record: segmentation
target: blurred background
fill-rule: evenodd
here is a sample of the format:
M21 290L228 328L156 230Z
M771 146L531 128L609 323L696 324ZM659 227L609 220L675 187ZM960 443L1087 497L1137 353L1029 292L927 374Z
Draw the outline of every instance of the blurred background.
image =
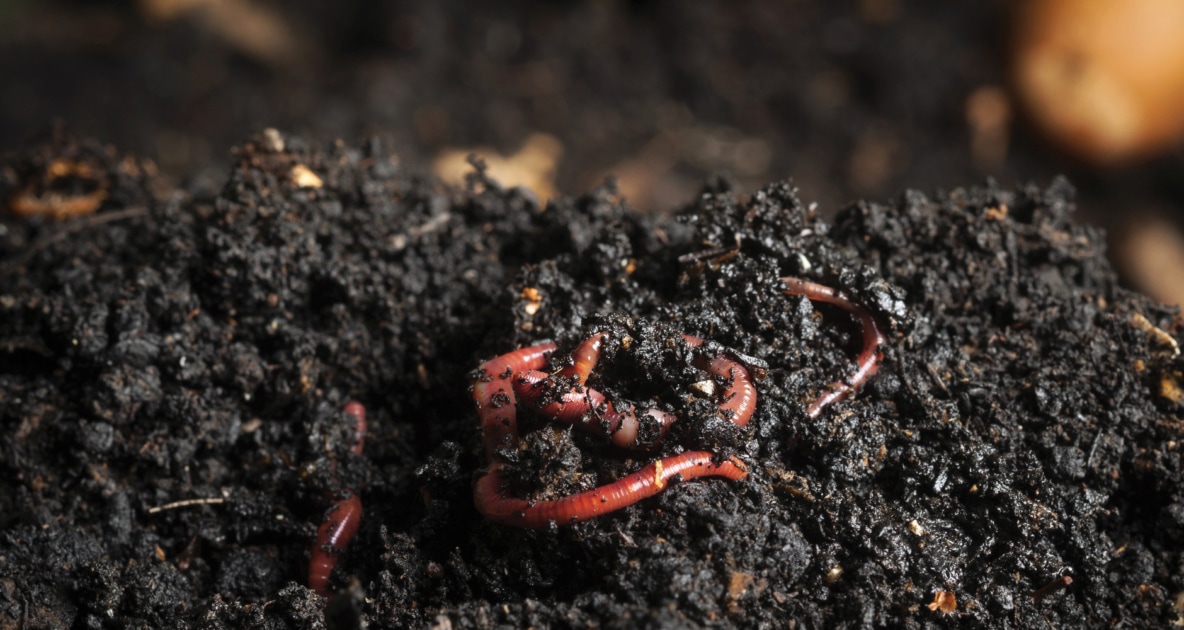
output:
M488 160L497 179L531 187L540 196L581 193L612 175L632 205L642 211L670 211L692 199L705 181L723 176L744 193L776 179L791 178L827 215L858 199L889 201L908 187L928 193L982 183L989 177L1007 187L1030 182L1045 185L1062 172L1079 188L1080 218L1111 230L1113 256L1130 283L1165 302L1184 303L1184 241L1178 225L1184 190L1184 4L1178 0L1049 0L954 2L946 0L608 0L482 3L339 0L0 0L0 151L13 151L46 136L55 124L148 159L174 184L216 191L229 162L229 148L268 126L323 144L377 137L406 166L456 181L468 168L464 157L476 150Z

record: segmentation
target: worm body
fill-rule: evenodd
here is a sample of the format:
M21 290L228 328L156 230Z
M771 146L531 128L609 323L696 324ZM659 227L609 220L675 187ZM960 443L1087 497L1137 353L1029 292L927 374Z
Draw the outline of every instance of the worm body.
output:
M326 512L325 517L318 529L317 535L310 558L308 582L311 589L319 595L328 596L328 584L330 576L340 558L357 532L363 513L362 503L357 495L350 493L348 497L334 502Z
M363 515L362 502L355 492L339 489L329 495L342 495L331 503L318 529L310 557L308 583L312 590L322 596L328 596L328 581L340 558L356 534ZM344 412L353 418L355 440L350 450L356 455L362 454L368 428L365 406L355 401L345 404ZM335 485L339 484L335 474L337 461L333 461L331 465Z
M584 340L573 353L573 364L552 376L542 371L556 346L548 343L513 351L482 364L473 389L488 462L486 472L475 482L474 499L478 511L494 522L531 528L547 527L549 523L572 524L623 508L663 491L671 478L690 479L715 476L738 480L747 476L747 467L735 457L716 463L711 452L692 451L655 461L637 472L594 489L554 500L534 502L511 496L499 449L518 446L517 413L519 402L544 416L602 436L620 448L641 448L649 445L638 443L643 423L654 422L661 440L677 417L657 409L638 410L631 405L620 408L585 383L600 360L606 332L599 332ZM694 365L728 381L720 407L730 420L741 426L747 424L755 408L756 395L745 367L730 359L719 357L710 361L696 357ZM702 339L684 334L684 338L692 348L702 345Z
M729 384L724 390L720 410L730 415L731 421L741 427L746 426L754 413L756 402L756 391L748 372L740 363L724 355L720 355L708 361L701 355L694 360L693 365L716 376L726 380ZM702 339L689 335L683 335L692 349L702 344Z
M585 384L591 372L599 362L604 340L609 335L605 332L601 332L592 335L579 345L573 355L573 365L560 371L559 375L566 378L576 377L576 383L581 386Z
M638 412L635 407L619 408L598 391L585 385L588 377L600 360L603 341L607 334L602 332L593 335L580 344L573 354L574 364L552 376L536 369L522 372L513 377L512 384L517 399L545 417L574 426L589 433L600 434L616 446L624 448L643 448L652 445L639 442L642 424L647 421L653 422L657 430L657 441L665 436L678 417L662 410L648 409ZM720 409L737 426L746 426L755 410L756 392L747 370L736 361L722 355L710 360L700 356L695 358L693 365L725 380L728 384L723 393ZM692 349L702 345L702 339L684 333L683 338ZM564 390L557 395L547 393L554 385Z
M634 405L619 409L600 392L590 387L578 387L561 393L556 400L544 403L540 401L551 377L543 372L532 370L518 375L514 378L513 387L520 401L542 415L556 421L570 424L587 432L601 435L615 445L624 448L638 448L646 445L638 444L641 423L648 418L657 424L659 438L664 435L676 419L675 415L656 409L648 409L641 412L640 417Z
M572 354L572 364L551 375L543 371L556 347L552 342L512 351L481 364L472 392L480 423L488 467L475 483L473 500L479 512L489 520L504 524L530 528L576 523L627 507L664 490L672 478L685 480L713 476L742 481L747 475L747 466L734 456L719 462L710 452L691 451L654 461L635 473L593 489L553 500L532 501L512 496L502 449L516 449L519 443L517 416L519 403L545 417L602 437L620 448L643 449L665 436L677 416L657 409L638 410L631 405L619 407L597 390L587 386L587 380L599 362L608 332L598 332L585 339ZM815 418L825 407L844 398L868 381L879 367L884 337L873 314L835 289L800 279L781 278L787 294L804 296L811 300L833 304L859 318L863 332L863 346L852 375L832 384L807 407L807 415ZM747 426L756 408L756 391L745 365L723 354L709 359L701 354L694 357L691 364L725 382L719 405L720 413L739 426ZM643 444L640 439L645 426L657 427L657 437ZM683 338L691 348L699 348L704 340L684 333Z
M850 313L859 319L863 333L863 348L856 360L856 371L846 379L835 382L807 408L807 416L816 417L828 405L842 400L869 380L878 369L882 356L881 346L884 342L885 338L873 314L865 308L851 300L841 292L826 286L792 277L782 277L782 281L785 285L785 293L792 295L802 295L811 300L832 304Z
M477 369L482 375L473 382L472 395L477 407L483 442L487 458L493 459L499 448L516 448L518 444L517 415L517 401L514 389L510 383L512 377L521 372L541 369L546 366L547 359L556 348L552 342L513 351L486 362Z
M618 510L655 495L665 489L671 479L677 477L686 480L709 476L719 476L734 480L744 479L747 474L747 467L735 457L715 464L713 454L701 451L690 451L652 462L640 470L621 479L596 488L551 501L530 502L524 499L508 496L508 484L500 470L487 473L478 479L475 490L475 499L478 510L488 519L503 524L529 528L545 528L552 522L559 524L573 524Z

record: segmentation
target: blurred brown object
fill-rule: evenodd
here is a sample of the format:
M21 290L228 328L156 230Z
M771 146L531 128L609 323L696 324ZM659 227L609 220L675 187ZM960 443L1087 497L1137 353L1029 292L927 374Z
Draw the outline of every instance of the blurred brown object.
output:
M166 22L183 18L194 19L207 29L221 37L231 48L268 66L298 69L308 61L315 49L309 45L310 38L297 32L292 23L279 13L268 7L246 0L139 0L141 12L148 20Z
M1113 256L1116 264L1122 272L1137 289L1162 302L1184 306L1184 236L1176 224L1153 213L1131 219L1114 235Z
M581 183L586 187L592 187L611 177L615 179L617 191L633 206L644 212L655 212L661 209L674 207L693 196L696 183L678 174L676 168L679 162L678 143L672 133L660 133L641 148L636 154L614 164L604 171L596 171L584 177Z
M110 191L122 184L156 182L157 171L154 163L127 155L121 155L112 147L92 142L80 142L60 125L55 125L42 143L24 152L23 157L13 154L0 155L0 219L7 212L21 218L44 217L59 222L94 213L99 210L144 205L150 199L147 195L141 198L111 197Z
M1017 3L1013 48L1013 78L1019 97L1033 121L1047 136L1079 158L1102 166L1152 154L1177 141L1184 133L1184 2L1176 0L1027 0Z
M31 180L22 191L10 199L9 206L14 214L27 217L40 215L49 216L59 221L91 213L97 210L106 196L106 182L102 180L91 165L66 159L58 159L50 163L41 177Z
M633 154L603 170L589 172L582 179L581 185L592 188L610 177L615 178L618 189L631 206L643 212L658 212L678 206L695 197L700 185L699 181L687 173L696 171L711 176L723 175L734 179L741 189L753 189L767 178L774 150L766 139L747 135L732 127L697 124L689 112L677 107L668 107L659 133Z
M990 85L977 88L967 98L965 105L966 119L971 131L971 152L973 161L980 169L991 170L999 168L1005 161L1010 140L1010 128L1012 117L1012 106L1007 93L1002 87Z
M899 173L900 165L906 161L908 156L908 149L893 130L888 126L873 126L860 135L851 151L848 163L847 182L850 187L862 195L872 195L886 187L889 180Z
M555 177L564 148L559 140L548 134L532 133L516 153L507 157L488 147L445 149L433 162L432 171L447 183L462 184L466 175L473 170L468 161L469 155L475 155L486 163L488 175L502 185L508 187L521 186L534 192L543 203L556 195Z

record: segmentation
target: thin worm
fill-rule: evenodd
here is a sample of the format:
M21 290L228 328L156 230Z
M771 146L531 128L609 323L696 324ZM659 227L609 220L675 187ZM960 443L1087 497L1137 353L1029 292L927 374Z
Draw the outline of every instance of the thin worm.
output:
M812 418L817 417L826 406L844 399L852 392L865 384L878 369L882 356L880 346L884 343L885 338L873 314L838 290L812 282L791 277L782 277L782 281L785 285L785 293L792 295L802 295L813 301L825 302L836 306L856 316L860 321L863 334L863 348L856 360L857 370L848 378L834 382L807 409L807 415Z
M319 595L328 597L328 584L330 576L342 555L357 532L363 513L362 503L356 494L349 493L347 497L334 502L326 512L324 519L319 527L310 558L308 582L311 589Z
M544 403L539 402L548 383L555 383L546 372L532 370L518 374L513 381L513 388L520 401L540 414L554 420L575 426L587 432L600 435L616 446L624 448L639 448L647 446L638 442L642 418L648 418L657 423L659 440L665 434L676 419L675 415L656 409L645 409L640 416L633 405L619 409L613 402L606 401L605 396L596 389L586 387L569 390L560 395L559 399ZM560 380L557 384L561 385L565 382Z
M592 335L580 344L572 355L573 365L560 371L558 375L565 378L576 377L576 383L581 386L585 385L591 372L599 362L604 340L608 337L608 332L600 332Z
M603 436L615 445L628 448L645 448L638 440L644 417L657 423L659 441L676 419L674 415L652 408L639 414L633 406L621 410L585 382L599 362L607 332L598 332L583 341L574 352L572 365L551 376L542 371L556 347L552 342L513 351L481 364L471 393L476 404L488 463L486 470L474 484L474 503L481 514L492 521L521 527L536 528L579 522L618 510L660 493L673 477L686 480L713 475L739 481L747 477L747 466L735 456L716 464L713 453L693 450L659 460L617 481L558 499L537 502L510 496L510 484L505 475L505 462L498 451L519 446L517 415L519 401L544 416ZM872 313L832 288L795 278L784 277L785 292L836 305L859 318L863 331L863 349L857 358L855 374L832 384L806 409L809 417L817 417L826 406L841 400L865 383L878 369L884 337ZM744 365L722 354L710 360L700 355L693 358L692 365L726 381L719 409L741 428L749 423L756 406L756 390ZM683 334L685 342L694 349L704 344L701 338Z
M1046 598L1067 587L1073 583L1072 577L1067 575L1063 575L1042 586L1031 594L1035 603L1039 604Z
M667 412L650 408L639 414L633 406L620 410L600 392L584 385L590 373L599 362L603 340L608 334L603 332L592 335L579 345L574 354L574 365L559 372L557 378L535 369L519 373L513 379L512 385L517 399L543 416L575 426L590 433L601 435L616 446L624 448L646 448L653 444L639 442L643 419L648 418L656 424L657 434L656 441L664 437L677 417ZM721 411L738 426L746 426L755 411L756 392L746 368L723 354L710 360L698 355L692 363L696 367L726 380L728 384L722 395ZM576 384L554 399L543 394L552 386L565 387L573 376ZM702 345L702 338L684 334L683 338L692 349Z
M508 496L509 486L500 467L487 473L477 480L474 495L477 509L488 519L503 524L536 529L547 527L552 522L559 524L573 524L594 518L623 508L655 495L664 490L671 479L677 477L686 480L709 476L720 476L735 480L743 480L747 474L747 467L735 457L716 464L712 453L701 451L689 451L653 462L640 470L621 479L590 490L553 500L533 502L524 499Z
M518 446L517 409L519 400L546 416L596 432L602 432L616 445L636 448L641 421L633 407L620 412L599 392L583 385L599 361L606 332L592 334L575 350L573 365L560 371L555 379L541 371L556 346L548 343L513 351L482 364L473 391L489 463L485 473L475 482L474 501L479 512L494 522L538 529L552 522L567 524L584 521L625 507L659 493L674 476L685 480L715 475L739 481L747 476L747 467L736 457L715 464L713 453L692 451L658 460L621 479L590 490L554 500L534 502L510 496L499 449ZM739 363L726 358L709 361L696 358L694 365L729 381L720 407L734 422L743 427L754 412L756 395L747 372ZM662 435L677 417L652 408L642 413L658 423ZM568 384L573 387L554 400L541 403L546 383ZM684 334L684 338L692 348L702 345L702 339Z
M362 502L355 492L339 488L329 495L345 495L333 501L325 513L311 551L308 580L309 587L319 595L328 597L328 582L334 568L357 532L363 513ZM355 420L354 434L355 440L350 450L357 456L362 454L368 428L365 407L360 403L352 401L345 405L344 412ZM337 461L333 461L330 468L334 484L338 485L336 474Z
M729 385L724 391L720 409L730 415L731 421L741 427L747 426L755 410L756 402L756 391L746 367L722 354L708 361L703 356L697 356L693 362L696 367L728 381ZM702 339L689 335L683 335L690 347L695 348L702 344Z
M507 353L484 363L478 369L482 375L474 381L472 396L477 405L477 411L483 435L482 439L487 459L494 460L498 449L507 448L512 449L517 448L519 441L517 426L517 401L513 387L509 383L511 377L520 372L541 369L546 366L547 360L557 347L552 343L545 343Z

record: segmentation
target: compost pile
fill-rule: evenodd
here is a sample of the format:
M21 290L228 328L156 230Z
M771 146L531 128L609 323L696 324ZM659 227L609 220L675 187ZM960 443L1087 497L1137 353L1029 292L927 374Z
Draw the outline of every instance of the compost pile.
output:
M50 204L92 195L99 211L63 220L5 214L0 231L0 627L322 627L327 603L304 586L310 545L336 486L356 488L367 510L360 532L334 574L328 621L334 627L777 626L1163 627L1179 618L1184 497L1180 463L1184 375L1176 311L1120 288L1105 259L1101 233L1072 223L1072 187L977 188L853 205L828 225L783 182L741 199L718 181L675 217L638 216L611 187L542 204L528 191L502 188L476 168L466 189L449 188L404 168L378 142L318 149L269 131L235 151L231 177L217 194L164 186L148 165L102 145L60 137L0 163L0 195ZM472 480L486 467L469 390L480 361L548 339L558 343L552 370L590 333L611 333L592 383L613 399L660 406L681 418L653 451L627 451L523 415L524 439L509 468L515 494L543 500L620 478L660 456L697 448L746 462L748 479L677 482L653 499L583 524L531 531L485 523L472 506ZM843 311L784 294L779 278L790 274L836 287L875 312L889 334L883 365L869 386L811 419L803 409L825 386L849 373L860 344L859 326ZM757 414L745 429L721 419L681 333L760 368ZM371 432L361 457L350 452L353 428L342 408L351 399L367 405Z

